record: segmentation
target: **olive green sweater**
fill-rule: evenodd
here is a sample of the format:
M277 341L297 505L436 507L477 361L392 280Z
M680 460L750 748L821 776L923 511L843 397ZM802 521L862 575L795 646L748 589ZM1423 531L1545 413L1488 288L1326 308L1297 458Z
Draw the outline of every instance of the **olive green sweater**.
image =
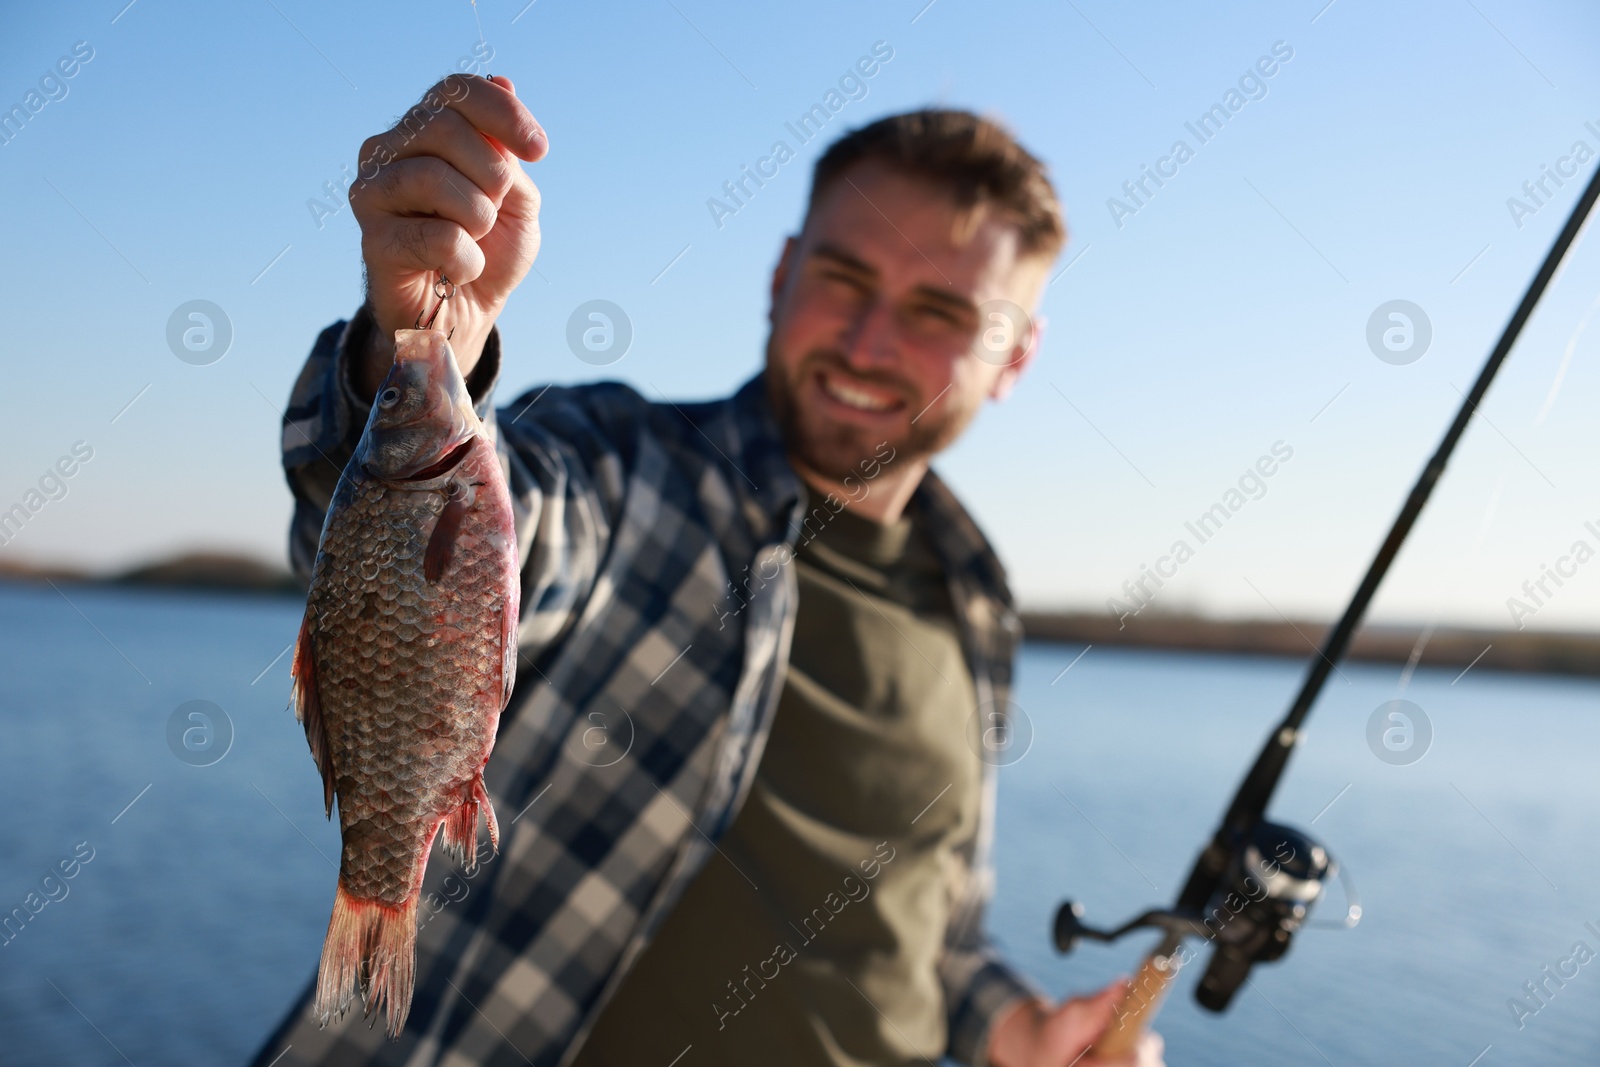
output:
M713 1065L866 1065L936 1062L946 1047L946 1011L935 969L947 923L955 864L949 844L972 832L978 815L980 781L974 687L961 651L946 581L916 513L884 526L845 510L795 552L799 605L785 686L751 794L712 857L626 977L576 1060L576 1067L646 1064L706 1067Z

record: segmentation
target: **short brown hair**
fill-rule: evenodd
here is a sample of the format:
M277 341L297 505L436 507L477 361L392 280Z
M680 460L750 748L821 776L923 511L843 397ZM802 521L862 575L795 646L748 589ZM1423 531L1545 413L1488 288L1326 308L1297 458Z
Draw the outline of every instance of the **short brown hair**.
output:
M996 208L1020 229L1023 253L1053 259L1065 244L1067 233L1062 209L1044 165L1026 150L1002 124L966 111L946 109L926 109L889 116L852 131L835 141L815 164L808 214L832 185L836 184L847 170L867 160L876 160L907 176L924 179L950 190L962 210Z

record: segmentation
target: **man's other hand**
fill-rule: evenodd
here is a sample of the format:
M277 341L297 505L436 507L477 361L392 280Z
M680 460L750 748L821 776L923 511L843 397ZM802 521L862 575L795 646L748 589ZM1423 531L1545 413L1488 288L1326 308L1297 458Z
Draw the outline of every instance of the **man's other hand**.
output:
M1042 1000L1025 1001L1001 1017L995 1025L989 1043L988 1064L1000 1067L1164 1067L1162 1039L1152 1031L1143 1035L1135 1056L1114 1060L1091 1058L1084 1054L1114 1022L1115 1008L1130 986L1127 980L1118 980L1095 994L1068 999L1056 1007Z
M463 375L470 373L506 300L533 264L540 243L538 191L517 161L542 159L549 147L545 132L518 98L510 79L454 74L437 84L391 129L364 141L348 199L361 229L368 302L377 324L369 351L356 369L356 382L367 397L374 394L392 362L394 331L413 326L419 313L437 303L430 289L440 270L458 287L436 324L455 331L451 343Z

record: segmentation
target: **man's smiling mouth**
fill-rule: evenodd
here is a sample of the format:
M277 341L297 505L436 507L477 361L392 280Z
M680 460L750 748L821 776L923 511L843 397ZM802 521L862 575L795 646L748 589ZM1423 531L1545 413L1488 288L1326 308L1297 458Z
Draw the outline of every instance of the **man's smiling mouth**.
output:
M818 374L819 385L825 394L839 403L856 410L871 413L882 413L896 410L904 406L903 400L892 390L848 378L834 371L822 370Z

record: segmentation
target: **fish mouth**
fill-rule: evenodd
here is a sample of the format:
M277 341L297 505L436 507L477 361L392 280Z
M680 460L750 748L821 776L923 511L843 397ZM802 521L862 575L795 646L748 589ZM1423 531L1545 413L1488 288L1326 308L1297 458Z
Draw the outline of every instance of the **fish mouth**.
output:
M440 460L406 477L393 479L398 482L420 482L432 480L448 473L463 461L472 448L476 434L452 449Z

